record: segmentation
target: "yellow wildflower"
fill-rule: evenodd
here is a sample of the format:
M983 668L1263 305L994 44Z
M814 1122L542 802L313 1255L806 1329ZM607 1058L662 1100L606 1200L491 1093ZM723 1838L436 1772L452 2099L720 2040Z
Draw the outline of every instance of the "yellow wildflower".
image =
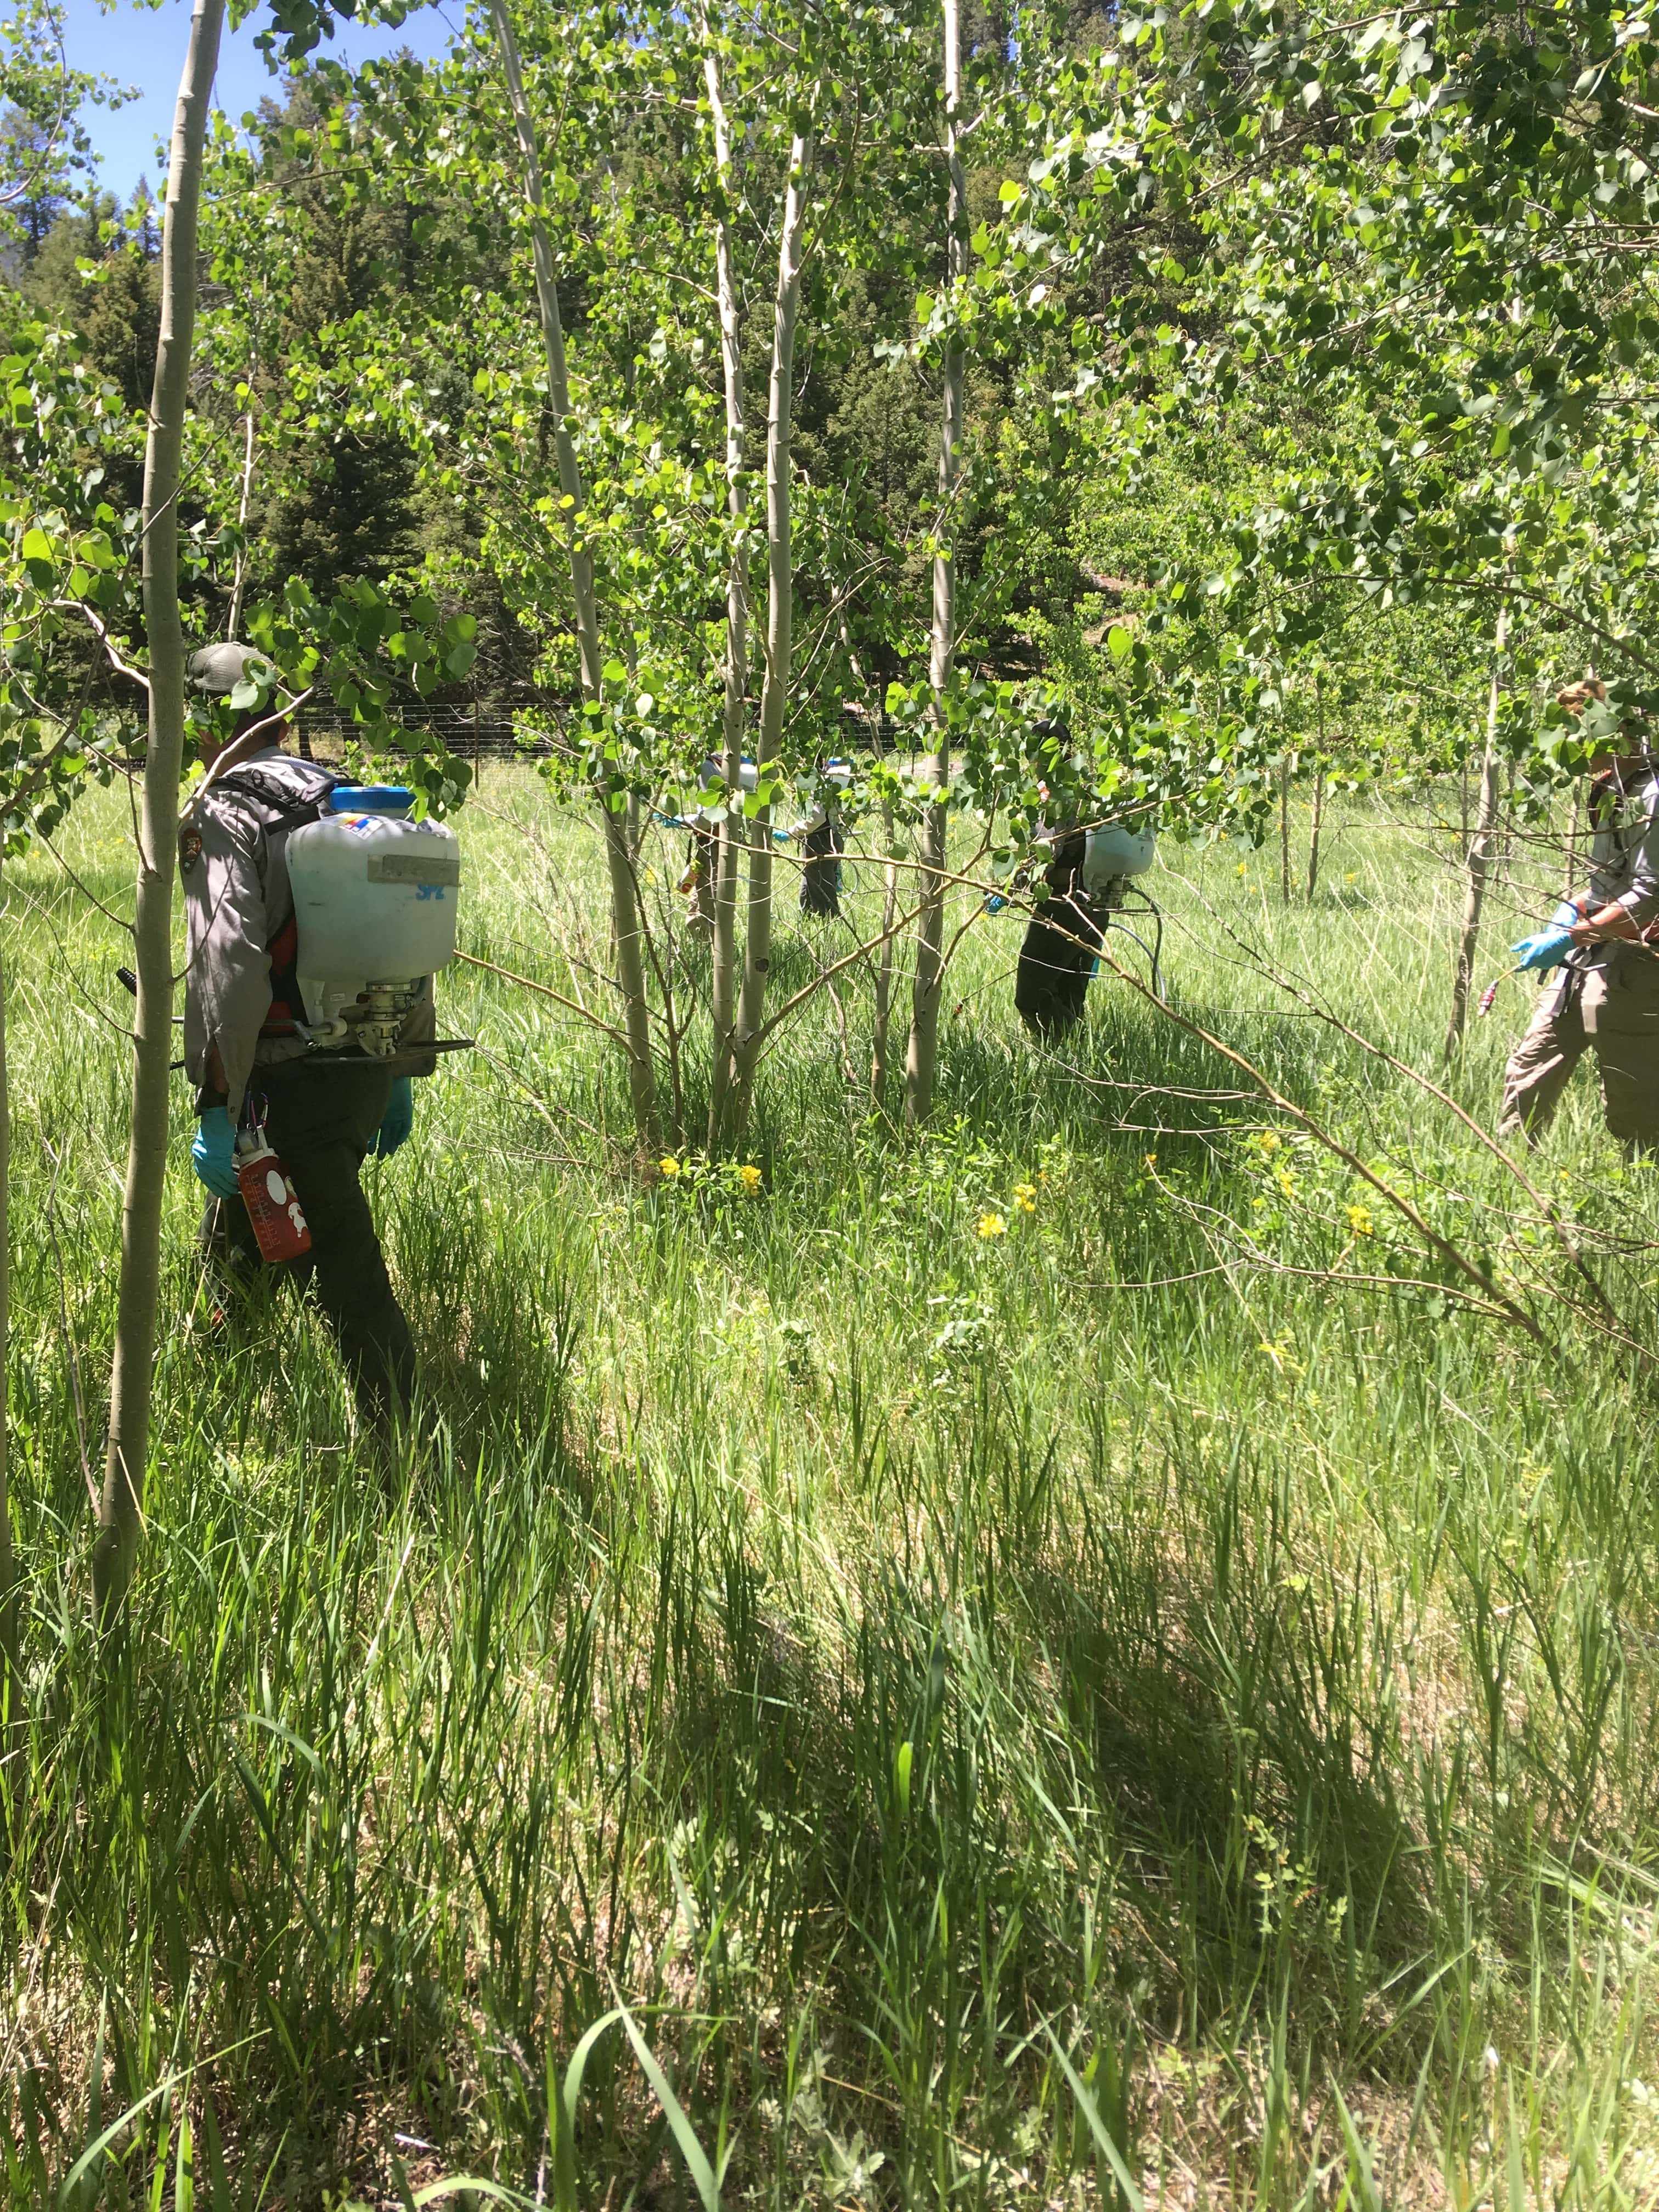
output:
M1281 1168L1277 1172L1275 1179L1281 1194L1288 1200L1295 1195L1295 1186L1293 1179L1288 1170Z
M1368 1237L1373 1234L1373 1219L1370 1210L1363 1205L1351 1204L1345 1208L1349 1224L1357 1237Z
M987 1212L979 1218L976 1232L981 1240L990 1240L1005 1236L1007 1226L1006 1219L1000 1213Z
M745 1164L738 1170L738 1179L745 1194L750 1196L759 1195L763 1182L763 1173L759 1167L753 1164Z
M1271 1130L1260 1133L1253 1140L1264 1154L1270 1154L1279 1147L1281 1140L1278 1133Z
M680 1161L672 1156L665 1156L659 1160L658 1166L660 1176L665 1179L672 1180L678 1176L682 1171Z
M1237 866L1237 873L1241 878L1244 878L1247 873L1247 863L1242 862Z
M1036 1212L1036 1186L1028 1182L1022 1182L1015 1186L1013 1194L1015 1205L1018 1211L1029 1214Z

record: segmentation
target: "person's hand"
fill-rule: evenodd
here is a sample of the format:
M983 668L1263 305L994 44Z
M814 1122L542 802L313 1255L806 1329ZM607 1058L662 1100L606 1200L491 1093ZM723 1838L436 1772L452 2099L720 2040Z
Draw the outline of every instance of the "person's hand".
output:
M1572 948L1574 939L1567 928L1553 927L1522 939L1510 948L1516 957L1516 970L1543 972L1559 965Z
M210 1194L220 1199L234 1199L239 1192L234 1152L235 1133L226 1107L212 1107L203 1112L191 1149L192 1168L198 1179Z
M1561 902L1551 917L1550 927L1552 930L1570 929L1585 917L1583 910L1576 898L1567 897Z
M396 1152L407 1139L412 1132L414 1105L411 1078L405 1076L394 1078L388 1108L369 1149L374 1157L386 1158Z

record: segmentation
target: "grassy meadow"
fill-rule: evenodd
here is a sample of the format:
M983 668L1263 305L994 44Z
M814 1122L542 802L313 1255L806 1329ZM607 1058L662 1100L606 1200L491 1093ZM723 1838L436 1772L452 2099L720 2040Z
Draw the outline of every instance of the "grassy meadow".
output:
M1052 1052L1024 1039L1011 1004L1019 920L976 921L950 969L936 1127L916 1141L869 1113L869 985L851 969L779 1037L739 1161L638 1163L612 1048L557 1003L468 967L447 981L446 1028L481 1040L418 1091L415 1142L368 1173L443 1430L429 1451L393 1466L357 1437L325 1333L284 1294L222 1318L196 1261L188 1103L180 1083L146 1542L125 1644L100 1655L88 1625L88 1555L113 1314L125 1121L121 915L131 908L124 799L95 793L47 854L8 867L4 939L13 1127L12 1508L26 1586L27 1729L3 1774L0 2158L13 2206L308 2208L471 2203L763 2206L1643 2207L1659 2202L1659 1534L1650 1364L1588 1312L1542 1206L1445 1107L1274 984L1266 959L1413 1067L1437 1070L1462 883L1430 804L1331 813L1316 896L1280 902L1277 851L1168 847L1154 876L1172 1004L1251 1060L1539 1318L1540 1346L1212 1048L1109 975L1093 987L1087 1028ZM495 767L462 817L468 951L600 1005L605 942L598 840L524 769ZM1640 1345L1654 1338L1659 1176L1620 1164L1586 1074L1532 1170ZM1472 1030L1456 1096L1489 1125L1504 1049L1534 1000L1519 981ZM1559 860L1517 846L1487 942L1550 905ZM849 939L793 917L772 975L780 998ZM670 903L682 845L652 834L642 854L653 899ZM874 927L881 873L852 858L848 908ZM682 1074L694 1122L706 1046L692 1027Z

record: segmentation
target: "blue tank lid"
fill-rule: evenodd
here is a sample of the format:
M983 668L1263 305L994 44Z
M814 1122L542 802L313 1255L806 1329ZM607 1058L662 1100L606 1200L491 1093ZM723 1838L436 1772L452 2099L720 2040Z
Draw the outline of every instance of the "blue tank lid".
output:
M331 796L331 807L335 813L379 813L389 815L407 812L414 804L414 793L406 787L384 785L363 786L337 785Z

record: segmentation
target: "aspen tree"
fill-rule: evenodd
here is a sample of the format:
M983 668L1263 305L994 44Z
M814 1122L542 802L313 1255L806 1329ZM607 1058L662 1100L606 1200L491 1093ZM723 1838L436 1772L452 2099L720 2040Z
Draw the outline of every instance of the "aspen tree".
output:
M197 295L197 234L205 126L224 14L224 0L196 0L171 140L163 228L160 321L142 501L143 613L149 650L149 741L144 771L134 934L137 995L131 1090L132 1111L124 1198L119 1288L107 1450L93 1563L94 1595L100 1620L107 1626L118 1613L131 1578L142 1525L160 1274L161 1218L167 1152L173 995L172 917L185 714L185 652L179 598L179 495Z
M938 744L929 773L933 794L924 812L920 837L921 895L905 1086L905 1120L915 1126L925 1122L931 1115L937 1062L939 1013L943 977L942 958L947 823L945 793L951 771L946 696L953 672L956 613L952 537L963 394L963 356L960 343L952 336L945 352L939 473L939 514L933 565L933 599L929 672ZM965 176L957 139L961 78L961 36L957 0L944 0L944 149L948 170L947 276L953 288L965 278L968 269Z
M732 1067L736 987L736 917L742 813L738 786L747 720L749 583L745 527L747 499L744 475L745 425L739 313L731 215L733 165L730 125L723 95L719 58L703 16L705 83L713 121L717 180L715 228L716 275L726 428L726 471L732 542L727 573L722 768L726 801L717 849L710 1006L714 1035L707 1143L711 1152L720 1146Z
M1450 1018L1443 1052L1448 1064L1455 1059L1462 1043L1486 884L1494 853L1501 808L1501 757L1498 744L1504 659L1507 645L1509 611L1507 602L1501 604L1497 620L1477 816L1467 859L1465 902L1455 972Z
M585 489L571 428L568 382L553 251L545 216L541 161L507 0L491 0L491 11L519 145L523 190L531 232L538 306L544 346L563 513L565 516L584 699L595 706L603 699L603 668L592 552L586 540ZM605 803L603 824L619 989L623 1004L631 1097L637 1141L644 1151L654 1148L659 1125L637 882L625 814Z
M766 482L769 599L760 734L757 756L763 793L781 751L791 672L793 578L790 483L794 363L805 226L806 185L813 158L813 137L799 130L793 136L781 232L769 389ZM747 931L733 1053L734 1118L738 1134L745 1127L758 1052L772 936L773 872L770 805L763 800L756 817L750 849Z

